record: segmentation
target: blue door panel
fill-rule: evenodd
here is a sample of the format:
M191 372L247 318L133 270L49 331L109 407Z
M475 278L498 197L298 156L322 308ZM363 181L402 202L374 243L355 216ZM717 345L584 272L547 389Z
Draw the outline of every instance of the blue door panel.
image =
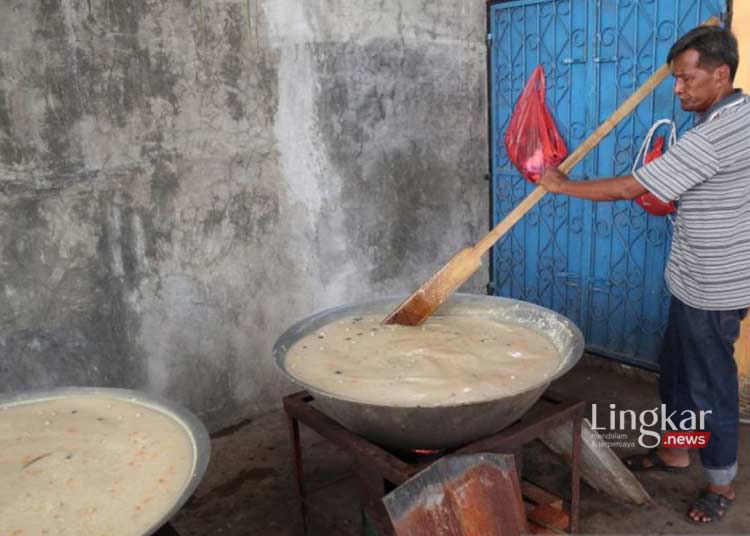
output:
M535 187L524 180L509 161L502 141L515 103L534 67L543 64L547 77L547 102L571 152L661 65L675 39L710 16L722 14L727 8L725 0L520 0L490 5L490 75L493 224L497 223ZM654 367L667 315L669 296L662 278L671 236L669 219L649 215L632 202L594 203L549 194L494 248L491 287L495 294L537 303L568 316L582 328L589 348L633 363ZM652 123L663 117L674 118L682 132L692 124L692 117L682 111L672 93L672 82L668 79L571 172L573 180L629 174L636 153Z

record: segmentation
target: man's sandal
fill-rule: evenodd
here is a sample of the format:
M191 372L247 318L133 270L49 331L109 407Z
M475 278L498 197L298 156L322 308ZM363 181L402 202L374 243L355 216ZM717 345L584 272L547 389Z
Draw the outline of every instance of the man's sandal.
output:
M661 471L677 473L683 473L689 470L688 466L683 467L668 465L658 456L657 451L654 449L645 454L640 454L629 456L623 460L624 464L632 471L648 471L652 470L657 471ZM651 461L650 465L645 464L646 460Z
M688 519L696 524L707 524L720 521L734 501L734 499L730 499L723 495L704 490L698 499L690 505L687 514ZM699 513L702 519L695 519L689 514L693 512Z

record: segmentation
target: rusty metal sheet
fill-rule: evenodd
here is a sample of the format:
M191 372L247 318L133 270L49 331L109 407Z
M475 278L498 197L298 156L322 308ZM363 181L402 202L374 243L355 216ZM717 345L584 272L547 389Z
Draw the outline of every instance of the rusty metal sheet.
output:
M527 533L526 519L518 476L512 455L488 454L466 455L444 457L410 479L382 499L394 526L397 536L509 536Z

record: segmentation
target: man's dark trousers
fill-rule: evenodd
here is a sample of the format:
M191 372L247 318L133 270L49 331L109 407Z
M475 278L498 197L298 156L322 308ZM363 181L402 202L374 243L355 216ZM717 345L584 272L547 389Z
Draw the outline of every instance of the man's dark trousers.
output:
M721 311L697 309L672 296L669 313L669 319L659 360L661 371L659 386L661 399L669 415L675 411L673 422L678 423L689 414L681 412L688 410L696 412L696 423L699 411L712 412L705 417L705 430L711 433L708 445L699 452L708 482L722 486L728 484L736 477L739 419L738 380L736 363L734 359L734 344L739 334L741 320L747 315L747 309Z

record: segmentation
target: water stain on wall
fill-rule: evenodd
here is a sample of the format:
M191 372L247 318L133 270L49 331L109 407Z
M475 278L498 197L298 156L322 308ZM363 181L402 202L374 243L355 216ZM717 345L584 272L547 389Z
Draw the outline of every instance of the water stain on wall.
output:
M236 4L227 6L226 18L224 22L224 33L228 45L228 49L222 62L222 74L224 79L226 98L226 105L233 119L237 122L245 116L244 100L241 91L240 79L243 71L242 60L243 54L242 41L243 16L241 6Z
M84 112L84 100L79 91L76 50L70 46L70 37L61 1L48 1L37 4L35 37L49 59L39 64L40 70L36 72L36 87L44 97L44 119L40 135L45 147L42 156L47 169L54 174L70 174L83 169L84 164L80 150L76 145L71 130Z
M89 221L80 221L77 217L90 215L90 210L82 206L68 212L53 200L24 199L9 207L10 219L0 221L4 239L0 260L2 267L0 290L5 294L7 307L0 308L0 342L4 362L11 371L6 386L15 390L70 385L108 385L131 386L143 381L143 356L132 340L132 333L140 326L128 303L129 279L113 273L110 255L91 255L84 246L72 242L62 222L69 221L69 227L88 226ZM123 268L130 271L133 263L127 260L128 236L119 238L126 245ZM100 221L104 235L111 235L106 221Z
M480 175L482 165L466 160L472 152L457 154L455 145L466 132L466 102L473 101L476 88L457 82L446 84L446 78L435 73L450 72L460 66L454 51L437 47L433 51L405 46L398 42L374 39L365 43L346 43L319 50L316 54L321 85L318 95L317 114L329 157L342 178L340 202L326 210L343 209L347 240L370 251L373 268L369 273L369 281L375 285L406 274L416 267L441 265L441 237L464 233L444 214L454 212L456 204L474 196L480 197L485 187ZM476 120L481 121L482 107L476 110ZM471 222L471 209L464 217Z

